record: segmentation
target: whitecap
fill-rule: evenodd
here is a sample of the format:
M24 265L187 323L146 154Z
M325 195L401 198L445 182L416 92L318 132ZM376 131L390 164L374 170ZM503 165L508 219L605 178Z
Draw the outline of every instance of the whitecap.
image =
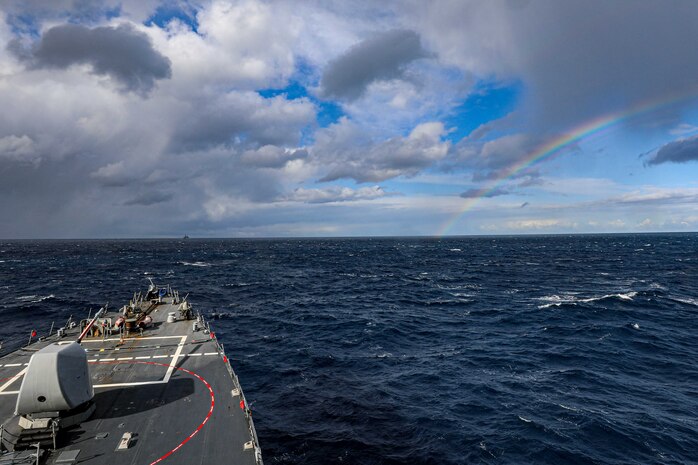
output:
M579 299L580 302L588 303L606 299L611 298L618 298L622 300L632 301L637 294L637 292L631 291L632 292L613 294L607 294L600 297L594 297L583 299Z
M460 252L463 250L459 248L452 248L450 249L449 250L449 251L456 252Z
M698 306L698 299L686 298L671 297L671 299L677 302L686 304L691 305Z
M624 293L608 294L602 296L585 298L579 298L573 295L565 295L561 296L557 295L547 296L539 298L536 300L547 302L549 303L538 306L539 309L549 308L553 306L558 307L562 305L577 305L577 303L589 303L611 298L617 298L622 300L631 301L638 293L634 291Z
M179 263L185 266L189 266L206 267L210 267L211 265L210 263L202 262L201 261L191 262L180 261Z
M51 294L47 296L39 296L35 295L21 296L15 299L23 302L38 303L47 300L55 298L55 294Z
M474 294L470 293L454 292L455 293L450 293L452 296L462 298L467 298L474 297ZM464 299L467 300L469 299Z
M572 301L567 301L569 302L564 302L552 303L540 305L539 304L538 309L544 309L554 307L560 307L564 305L571 306L577 306L578 304Z
M519 419L527 423L531 423L533 421L528 419L527 419L521 416L518 416Z
M564 405L565 404L558 404L558 406L564 409L572 411L577 412L580 410L578 409Z

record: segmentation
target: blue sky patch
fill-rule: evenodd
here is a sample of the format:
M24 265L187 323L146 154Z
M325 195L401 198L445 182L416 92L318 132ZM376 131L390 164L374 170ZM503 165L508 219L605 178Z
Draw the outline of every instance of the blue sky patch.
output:
M508 85L502 85L498 83L484 82L479 84L471 94L459 105L454 109L452 113L444 122L446 127L455 129L446 137L455 143L467 136L475 129L483 124L503 117L513 110L522 91L521 82Z
M21 35L28 34L34 37L39 37L39 23L37 22L35 17L29 14L22 14L18 15L8 15L5 22L10 26L12 33L16 35Z
M317 123L320 127L326 127L337 122L345 114L340 105L332 101L327 101L321 100L309 94L306 87L296 81L291 81L285 88L273 88L258 90L258 94L264 98L272 98L281 95L285 96L289 100L293 100L306 97L317 106L318 112L316 117Z
M157 8L154 14L143 23L148 26L155 24L161 28L165 28L170 21L177 19L190 27L193 31L198 33L198 24L194 10L188 13L181 9L166 5L162 5Z

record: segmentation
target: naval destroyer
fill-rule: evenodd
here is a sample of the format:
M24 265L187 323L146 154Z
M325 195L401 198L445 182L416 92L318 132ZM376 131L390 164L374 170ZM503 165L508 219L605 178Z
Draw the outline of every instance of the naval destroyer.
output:
M194 464L262 465L262 456L250 410L230 361L210 325L188 300L169 286L157 286L151 282L148 291L135 294L127 304L112 311L107 306L81 320L70 320L63 326L41 338L33 332L27 344L0 357L0 465L41 464Z

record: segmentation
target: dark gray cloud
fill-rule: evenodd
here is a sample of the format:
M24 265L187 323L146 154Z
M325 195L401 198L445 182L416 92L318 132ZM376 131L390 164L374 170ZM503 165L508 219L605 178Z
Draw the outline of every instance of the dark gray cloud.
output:
M49 1L43 0L0 0L0 7L7 15L7 20L15 30L26 32L34 29L37 24L44 22L57 22L67 20L72 23L92 23L112 17L118 13L137 22L143 21L152 15L162 1L158 0L53 0ZM185 0L169 1L170 5L184 3Z
M506 195L509 195L512 191L508 188L503 187L499 187L494 189L486 191L483 194L482 189L473 188L466 191L460 194L460 197L465 198L478 198L482 197L489 198Z
M409 30L393 30L365 40L355 45L342 55L330 62L324 72L321 82L322 94L327 97L331 97L352 100L361 96L369 84L378 80L388 80L402 77L406 65L415 60L430 56L422 47L420 37L416 32Z
M692 161L698 161L698 135L673 141L661 147L647 162L648 165L655 165L665 163L684 163Z
M136 205L145 206L149 206L169 201L174 197L172 193L163 192L159 191L149 191L137 195L123 204L126 206L131 206Z
M540 0L522 4L513 10L510 3L495 0L483 2L458 0L443 0L436 9L430 2L413 2L406 5L417 31L430 48L438 53L440 62L453 64L478 76L521 79L526 89L521 108L532 131L557 133L603 114L626 110L646 101L659 100L689 92L695 87L695 77L698 73L698 61L687 50L688 45L698 41L698 3L689 1L673 2L671 9L663 2L644 0L610 2L601 0ZM675 118L687 102L676 102L664 117L663 129L676 123ZM650 118L630 118L623 121L628 126L649 125L657 121L655 111Z
M315 119L315 108L308 99L287 100L281 96L268 99L263 98L254 92L232 92L226 93L190 97L191 101L178 124L170 145L172 151L192 151L201 150L220 145L229 146L233 145L258 147L268 145L293 145L299 142L300 132L303 128L313 123ZM267 165L277 163L268 157ZM253 164L255 159L248 155L247 160ZM255 160L263 164L261 157Z
M502 136L493 140L482 141L477 139L465 138L455 145L448 158L443 164L442 168L446 170L457 168L465 168L472 171L474 181L485 181L504 178L523 178L532 183L532 179L538 178L540 173L535 169L528 169L511 172L511 168L535 151L539 144L538 139L527 134L518 133Z
M115 27L98 27L92 28L75 24L65 24L50 28L42 36L40 40L29 49L23 49L18 41L12 41L8 46L19 58L27 62L32 68L55 68L64 69L77 64L90 64L93 74L109 76L121 84L125 90L144 94L153 89L156 80L171 78L171 61L155 50L148 36L126 24Z

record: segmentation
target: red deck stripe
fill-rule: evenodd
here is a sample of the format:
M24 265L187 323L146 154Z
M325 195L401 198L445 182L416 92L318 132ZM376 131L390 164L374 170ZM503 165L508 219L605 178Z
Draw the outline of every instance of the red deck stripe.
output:
M148 465L154 465L162 461L167 458L178 450L198 433L208 421L212 415L215 403L214 394L211 385L202 377L198 374L184 368L175 366L174 368L187 373L199 379L208 389L210 394L211 400L210 408L208 413L201 423L197 427L193 432L189 435L175 447ZM170 365L156 362L134 361L128 361L127 363L138 363L164 366L165 367L169 368ZM113 362L102 362L96 361L91 363L111 364L116 363L126 363L117 361Z

